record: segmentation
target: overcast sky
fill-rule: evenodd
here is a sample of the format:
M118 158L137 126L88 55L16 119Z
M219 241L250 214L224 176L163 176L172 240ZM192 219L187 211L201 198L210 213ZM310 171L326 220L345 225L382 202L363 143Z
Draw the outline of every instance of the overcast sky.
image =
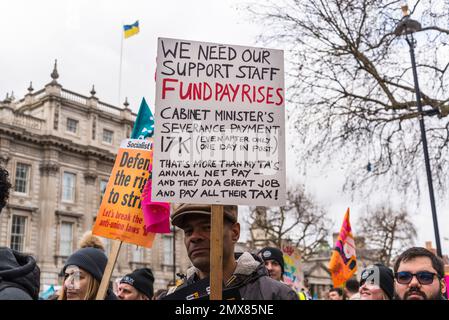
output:
M132 109L136 113L141 99L145 97L154 111L155 84L154 80L157 38L164 37L250 46L256 45L256 37L263 28L251 23L245 12L237 7L240 1L228 0L213 1L201 0L177 1L169 0L159 1L137 0L120 1L102 0L35 0L0 1L0 31L2 43L0 53L0 99L4 98L7 92L13 91L17 98L23 97L31 80L36 91L50 81L54 59L58 59L59 82L65 88L88 96L93 83L99 99L117 106L118 102L120 51L123 24L131 24L139 20L141 33L123 41L123 54L121 104L127 96ZM330 164L327 170L310 170L305 178L295 167L296 156L287 151L287 175L290 184L295 179L306 182L306 188L328 212L334 223L332 230L338 232L346 208L351 207L353 225L366 206L366 200L353 199L340 191L344 182L344 171L339 163ZM421 208L410 202L407 207L412 211L414 221L419 231L417 244L423 245L426 240L434 240L432 223L426 182L422 180ZM444 252L449 253L449 240L443 240L449 236L449 220L448 203L437 197L437 210L439 215L440 231ZM373 205L390 196L393 203L399 207L403 201L386 189L383 194L374 195L368 199ZM289 136L290 141L294 141L294 136Z

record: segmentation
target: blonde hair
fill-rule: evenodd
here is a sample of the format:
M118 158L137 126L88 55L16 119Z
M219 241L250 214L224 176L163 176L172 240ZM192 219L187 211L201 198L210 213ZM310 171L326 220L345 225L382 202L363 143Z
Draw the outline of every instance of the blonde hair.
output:
M86 272L87 284L87 288L86 293L83 299L84 300L95 300L100 284L98 280L94 279L92 275L90 273ZM67 300L66 290L65 283L65 278L62 286L57 300Z

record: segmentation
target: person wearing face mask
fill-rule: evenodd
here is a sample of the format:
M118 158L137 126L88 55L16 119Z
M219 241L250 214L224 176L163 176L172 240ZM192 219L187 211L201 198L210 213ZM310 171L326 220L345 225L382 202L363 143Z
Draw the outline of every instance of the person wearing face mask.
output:
M387 267L381 264L376 264L369 266L363 270L361 274L359 290L360 300L392 300L394 295L394 279L393 272Z
M64 279L58 300L95 300L108 260L104 252L102 245L99 241L94 241L96 237L88 235L80 245L81 248L68 257L63 269ZM110 287L106 294L105 300L118 300Z
M444 264L442 260L430 251L421 247L413 247L402 253L397 259L394 266L395 278L395 297L399 300L447 300L444 296L447 289L444 277Z

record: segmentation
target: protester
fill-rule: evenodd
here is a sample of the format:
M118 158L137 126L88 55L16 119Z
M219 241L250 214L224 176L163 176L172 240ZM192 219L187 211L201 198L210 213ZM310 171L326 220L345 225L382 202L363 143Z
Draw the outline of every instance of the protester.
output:
M121 300L152 300L154 292L153 285L154 281L154 277L151 269L147 268L135 269L132 273L131 273L124 276L120 281L118 289L118 298Z
M394 296L394 276L392 271L387 267L381 264L375 264L364 269L361 274L360 285L359 294L360 292L360 300L392 300Z
M329 296L329 300L345 300L344 293L343 294L343 289L339 288L331 288L329 291L328 298Z
M240 298L247 300L298 300L297 294L286 285L269 277L263 262L258 257L247 252L238 255L234 255L234 247L240 236L240 225L237 221L237 206L224 206L223 243L223 278L224 284L223 299L225 292L234 292L239 294ZM172 224L184 230L184 240L189 257L193 265L187 272L187 278L183 284L169 291L165 298L169 298L182 290L192 288L199 285L203 280L207 281L210 274L210 251L211 205L201 205L183 204L174 210L171 218Z
M358 300L360 299L359 288L359 282L355 279L350 279L346 281L346 282L344 290L344 293L348 300Z
M9 175L8 171L0 166L0 214L2 210L6 205L6 203L9 197L9 193L11 186L10 182L9 181Z
M157 290L153 296L152 300L158 300L162 297L166 295L168 291L167 289L160 289L158 290Z
M0 300L36 300L39 298L40 276L40 270L32 256L24 254L6 247L0 247ZM0 166L0 213L6 205L9 195L11 184L9 181L9 175L8 171Z
M103 275L107 262L107 258L104 252L104 247L97 245L102 242L92 238L92 235L87 235L80 244L81 249L69 256L63 268L64 280L60 293L59 300L95 300ZM116 300L117 298L109 287L106 294L105 300ZM90 247L89 244L94 244L98 247Z
M0 247L0 300L38 300L39 296L40 280L40 270L33 257L5 247Z
M258 255L264 260L265 266L267 269L271 278L278 281L283 281L284 265L283 253L278 248L272 247L265 247L259 251Z
M395 287L396 299L403 300L445 300L446 284L444 278L444 264L442 260L430 251L421 247L413 247L402 253L397 259L394 266L395 278Z

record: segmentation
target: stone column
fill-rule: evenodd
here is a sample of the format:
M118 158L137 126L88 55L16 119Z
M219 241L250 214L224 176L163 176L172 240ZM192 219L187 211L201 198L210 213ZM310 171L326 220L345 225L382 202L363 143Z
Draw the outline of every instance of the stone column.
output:
M58 229L55 213L57 208L58 198L61 193L59 153L56 148L49 146L44 146L44 159L40 165L40 178L41 176L40 202L39 237L41 244L38 249L37 256L37 262L41 269L41 284L56 284L58 278L57 277L59 271L56 264L56 260L55 256L57 252L56 243L56 233Z
M93 226L93 218L96 214L99 206L98 200L97 176L97 161L94 159L89 157L88 164L88 168L84 175L84 180L85 184L84 191L85 195L84 212L84 220L83 231L91 230Z

